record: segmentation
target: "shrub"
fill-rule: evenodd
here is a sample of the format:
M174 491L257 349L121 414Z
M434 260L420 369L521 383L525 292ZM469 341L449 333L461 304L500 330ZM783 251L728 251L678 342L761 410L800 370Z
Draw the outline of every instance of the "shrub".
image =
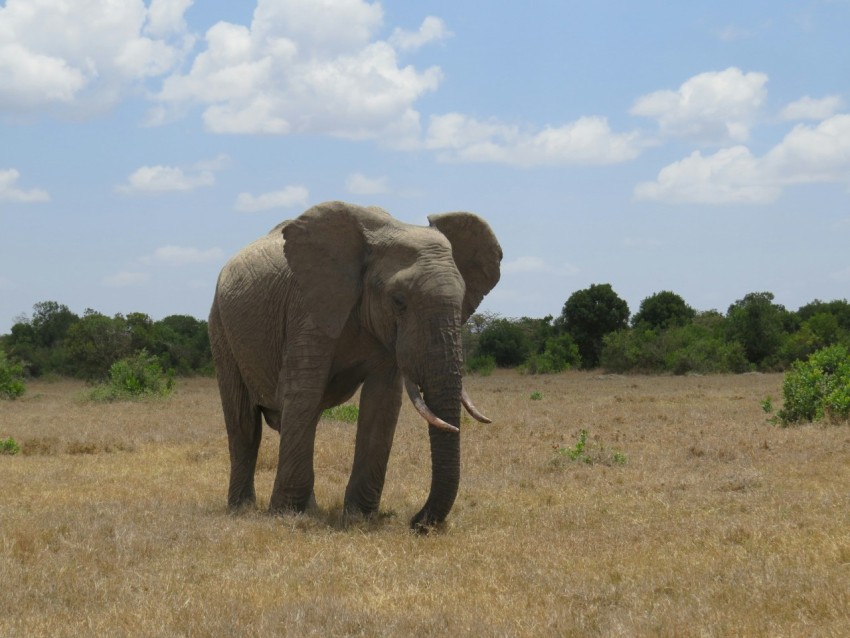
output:
M530 355L524 365L525 371L531 374L540 374L557 373L580 365L581 359L577 345L569 334L563 334L556 337L552 337L546 340L543 352Z
M143 350L132 356L124 358L116 362L110 367L108 381L94 388L88 398L99 401L129 400L146 397L167 396L172 392L174 385L173 370L164 372L157 359Z
M466 369L468 372L475 373L481 376L488 376L492 373L496 366L495 358L489 355L478 355L470 358L466 363Z
M507 319L495 319L480 333L478 343L476 356L491 356L499 367L513 367L519 365L529 356L531 349L530 340L526 330L518 323Z
M17 363L13 363L8 360L4 351L0 348L0 399L14 399L22 395L25 391L25 385L23 381L23 366Z
M842 344L818 350L805 361L796 361L786 375L783 385L784 406L778 413L779 421L784 425L801 422L819 421L825 418L835 421L850 421L850 353Z
M16 441L10 437L6 439L0 440L0 455L15 455L20 452L20 448Z
M322 416L331 420L353 423L357 422L359 414L359 409L357 405L349 404L343 404L324 410Z

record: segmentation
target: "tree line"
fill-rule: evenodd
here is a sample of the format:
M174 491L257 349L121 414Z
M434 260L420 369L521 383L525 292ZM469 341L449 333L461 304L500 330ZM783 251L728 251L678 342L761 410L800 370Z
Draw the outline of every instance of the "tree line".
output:
M570 368L602 368L610 372L709 373L783 370L823 348L834 345L850 346L850 303L846 300L815 300L792 312L775 302L771 292L752 292L730 305L725 314L714 310L698 312L676 293L663 290L644 299L635 315L609 284L595 284L571 294L558 317L508 319L492 313L475 313L463 328L463 343L467 370L485 372L495 367L520 368L530 373L558 372ZM81 317L54 300L35 303L32 316L19 318L8 335L0 336L0 347L10 361L22 366L28 377L56 374L94 380L105 378L114 362L143 351L156 358L162 367L179 375L214 374L206 322L187 315L171 315L157 321L141 312L108 316L88 308Z
M164 370L172 370L178 375L213 374L212 358L206 322L187 315L172 315L156 321L144 313L117 314L111 317L91 309L78 316L65 305L54 301L45 301L34 304L32 317L22 317L12 326L10 334L0 337L0 344L10 359L21 364L28 376L36 377L52 374L95 380L106 378L112 364L124 358L143 351L156 358Z
M752 292L731 304L725 314L713 310L700 312L690 307L680 295L663 290L644 299L633 317L626 302L618 296L609 284L595 284L571 294L558 317L508 319L493 314L481 313L474 315L464 329L464 345L468 370L485 372L495 367L519 367L531 373L557 372L569 368L602 368L610 372L689 373L711 373L786 370L794 361L803 360L816 351L832 345L850 346L850 304L847 300L813 301L792 312L776 302L771 292Z

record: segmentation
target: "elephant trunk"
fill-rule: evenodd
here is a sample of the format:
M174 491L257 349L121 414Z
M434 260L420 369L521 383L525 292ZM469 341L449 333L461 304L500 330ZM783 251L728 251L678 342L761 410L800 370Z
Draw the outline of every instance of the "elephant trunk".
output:
M461 356L459 330L446 329L445 325L432 325L431 351L427 357L422 376L423 380L420 385L427 408L441 421L453 427L449 429L428 427L431 449L432 478L429 496L424 506L411 520L411 527L418 532L426 532L432 527L443 522L451 509L457 494L460 478L460 436L458 431L453 429L459 427L462 401Z

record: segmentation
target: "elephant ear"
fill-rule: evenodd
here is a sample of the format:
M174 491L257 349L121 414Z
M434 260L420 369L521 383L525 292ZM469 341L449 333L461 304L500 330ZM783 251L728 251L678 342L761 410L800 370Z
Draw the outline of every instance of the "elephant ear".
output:
M313 207L294 220L287 222L282 229L284 240L284 253L301 292L305 309L315 325L326 335L335 338L339 336L362 291L361 279L367 251L367 246L361 217L375 215L370 211L342 202L327 202Z
M474 312L484 297L496 284L500 278L500 263L503 256L502 250L490 226L478 216L468 212L451 212L427 217L431 226L440 231L451 243L454 260L466 284L466 292L462 309L462 321L465 322Z

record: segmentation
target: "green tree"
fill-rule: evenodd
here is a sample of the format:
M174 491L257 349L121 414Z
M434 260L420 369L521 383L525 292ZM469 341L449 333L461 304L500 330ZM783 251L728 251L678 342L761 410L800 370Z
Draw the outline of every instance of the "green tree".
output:
M477 356L491 356L499 367L514 367L524 362L531 352L531 345L527 332L517 323L503 318L492 321L481 333L478 342Z
M173 368L180 374L185 374L208 371L212 366L212 358L209 340L207 322L187 315L170 315L154 323L152 334L154 342L150 351L157 355L164 368Z
M605 335L626 328L630 312L626 302L615 293L610 284L593 284L588 288L574 292L565 303L562 313L556 322L556 329L570 335L578 346L583 368L593 368L599 365Z
M664 330L676 326L681 326L691 321L696 316L696 311L686 303L682 297L670 291L661 291L646 298L641 302L639 310L632 318L632 326L637 327L643 325L655 330Z
M87 379L94 379L106 377L113 363L131 353L131 338L126 319L118 313L112 318L87 308L83 317L69 329L65 346L73 366L72 373L76 376Z
M67 357L63 344L68 330L80 318L64 305L54 301L45 301L34 304L32 318L22 317L12 326L11 333L6 340L8 353L21 362L28 373L34 377L50 372L65 373Z
M67 306L54 301L37 302L33 308L33 315L30 322L33 329L35 345L46 347L51 347L62 341L71 325L79 321L79 317L69 310Z
M727 313L727 338L740 343L749 362L759 367L766 368L778 362L778 354L786 333L785 327L790 315L783 306L773 303L774 295L769 292L754 292L746 295L730 306Z
M850 332L850 302L844 299L825 302L819 300L815 300L799 308L797 315L803 323L818 314L827 314L831 315L835 318L838 325L842 330Z

